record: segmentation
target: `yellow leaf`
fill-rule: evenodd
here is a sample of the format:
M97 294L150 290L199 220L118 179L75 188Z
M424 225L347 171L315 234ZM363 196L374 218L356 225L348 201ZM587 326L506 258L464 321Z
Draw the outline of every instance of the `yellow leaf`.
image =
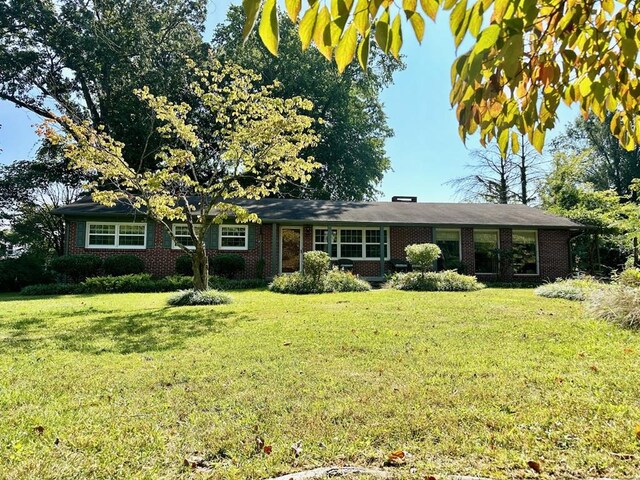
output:
M264 44L272 54L277 56L278 51L279 35L277 15L276 4L276 0L266 0L263 7L259 29L259 34Z
M412 12L406 16L409 20L417 39L420 44L423 40L425 29L425 23L420 13L416 12Z
M354 19L353 21L359 33L364 36L366 31L369 29L369 9L367 0L358 0L354 13Z
M420 0L421 6L425 14L435 22L436 18L439 6L438 2L435 0Z
M455 7L452 11L450 17L450 24L451 32L456 36L457 36L464 22L465 17L466 13L467 0L461 0Z
M511 141L512 151L514 154L518 154L520 149L519 135L515 132L512 132L511 137Z
M532 136L532 140L531 143L534 148L540 153L542 153L543 145L544 147L545 136L545 132L542 131L538 129L534 129Z
M301 41L303 50L306 50L309 46L311 42L318 13L319 7L319 1L315 6L306 11L301 20L299 26L299 34Z
M289 17L293 23L296 23L301 9L301 0L285 0L285 6Z
M394 19L392 23L391 34L390 51L397 60L399 57L399 53L402 46L403 41L402 37L401 20L400 16L401 15L397 14Z
M335 50L335 57L339 72L342 73L348 64L352 61L356 51L357 35L356 29L353 23L351 23L343 35Z
M635 432L636 438L640 439L640 424L637 424L635 427Z
M314 28L313 39L318 49L323 56L329 60L331 60L332 50L330 34L327 34L329 25L331 18L330 12L325 5L318 14Z
M417 0L403 0L402 5L403 10L404 10L407 15L407 19L409 16L409 12L415 12L416 10L417 4Z

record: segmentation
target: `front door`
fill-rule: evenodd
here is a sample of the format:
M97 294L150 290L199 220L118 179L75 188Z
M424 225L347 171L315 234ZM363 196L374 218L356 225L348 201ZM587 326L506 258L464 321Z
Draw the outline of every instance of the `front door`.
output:
M292 273L301 270L302 250L302 227L281 227L281 243L280 247L281 259L281 273Z

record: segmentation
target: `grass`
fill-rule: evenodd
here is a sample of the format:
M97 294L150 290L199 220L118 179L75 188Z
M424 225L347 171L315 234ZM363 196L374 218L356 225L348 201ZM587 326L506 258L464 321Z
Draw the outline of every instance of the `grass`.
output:
M464 474L508 478L636 477L640 467L640 445L635 429L640 422L640 334L585 317L580 303L536 297L531 290L490 289L471 293L428 293L393 291L295 296L258 291L234 292L234 304L211 307L165 308L167 294L123 294L30 298L0 295L0 477L9 479L172 478L256 479L318 466L342 464L381 466L390 451L403 450L413 455L397 471L402 478ZM212 469L199 475L183 464L183 459L198 452ZM270 456L256 451L257 435L273 448ZM302 453L296 459L290 445L302 440ZM529 460L541 463L541 475L526 465Z

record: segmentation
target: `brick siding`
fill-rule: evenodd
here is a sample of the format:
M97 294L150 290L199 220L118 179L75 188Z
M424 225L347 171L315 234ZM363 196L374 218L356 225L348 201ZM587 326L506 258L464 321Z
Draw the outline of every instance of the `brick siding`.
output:
M570 271L569 248L570 231L539 229L538 234L539 264L539 275L533 276L529 275L525 276L514 275L510 267L503 269L502 275L478 275L482 279L500 278L504 280L521 279L526 280L552 279L569 275ZM137 255L145 261L146 271L160 276L174 274L176 258L182 255L182 250L163 248L163 228L158 225L155 229L154 247L143 250L111 249L90 249L76 246L77 223L71 220L68 224L69 237L68 254L92 254L104 258L114 255L127 254ZM209 257L221 253L235 253L245 257L246 267L241 276L247 278L257 278L260 258L264 261L263 274L267 279L278 273L272 269L273 255L273 248L277 249L276 269L279 268L279 227L277 244L272 246L273 224L257 224L255 228L255 244L252 249L235 251L211 249L207 250ZM404 249L408 244L433 242L433 228L428 226L394 226L389 228L390 234L390 259L405 259ZM475 274L475 260L473 234L473 228L461 228L461 241L462 261L466 274ZM380 277L380 262L375 260L354 261L354 273L367 277ZM308 251L313 249L313 226L303 224L303 250ZM500 232L500 249L510 249L512 245L512 230L504 227ZM385 267L386 273L392 269L387 261Z

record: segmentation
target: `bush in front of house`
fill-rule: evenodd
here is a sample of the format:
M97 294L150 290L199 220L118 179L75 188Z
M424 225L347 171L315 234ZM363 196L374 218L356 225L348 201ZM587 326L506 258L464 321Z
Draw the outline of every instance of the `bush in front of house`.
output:
M81 284L57 283L52 283L50 284L36 284L24 287L20 291L20 295L30 296L66 295L82 293L83 285Z
M329 272L331 261L330 257L325 251L310 251L305 253L303 259L304 270L304 274L312 278L315 283L319 285L323 277Z
M321 293L324 291L322 283L316 283L313 278L300 272L289 273L276 276L269 285L269 290L278 293L303 294Z
M623 327L636 329L640 328L640 289L634 287L622 286L615 286L610 288L606 288L595 289L589 292L585 303L587 312L597 318L603 319Z
M327 272L324 278L323 287L323 292L362 292L371 290L371 285L366 281L362 279L350 272L346 271L342 271L336 268Z
M221 276L230 279L234 277L245 269L245 260L243 256L236 254L219 254L209 258L209 264L213 274Z
M82 254L77 255L65 255L52 259L49 265L50 269L57 273L68 277L73 282L79 282L86 278L97 275L102 265L102 260L97 255Z
M0 292L20 291L21 288L35 284L52 282L53 278L51 274L45 270L44 261L41 257L36 255L24 254L19 257L0 260Z
M268 282L262 278L250 279L228 279L224 277L212 276L209 279L209 284L210 288L220 290L240 290L264 288L268 286Z
M106 258L103 263L103 270L105 275L118 276L143 273L145 269L145 263L141 258L135 255L127 254L121 255L114 255Z
M425 273L417 272L398 273L391 275L385 285L386 288L391 288L400 290L419 291L475 291L486 287L485 285L479 282L475 276L463 275L451 270L447 271L435 272L427 272Z
M192 260L190 256L186 254L179 256L176 259L175 269L177 274L185 276L193 276Z
M599 289L604 289L608 286L592 277L584 276L584 277L572 279L559 279L554 282L545 284L535 289L534 294L548 298L560 298L575 301L584 301L590 292Z
M614 277L615 284L631 287L640 287L640 269L636 268L627 268L621 272L621 273Z
M428 243L421 244L416 244L408 245L405 250L407 261L411 264L413 268L424 272L432 269L436 261L442 254L441 249L436 244Z
M142 273L143 274L133 274L118 276L103 276L88 278L82 283L82 289L84 293L115 293L140 292L138 293L161 291L159 289L158 282L153 279L151 275Z
M181 290L171 295L168 300L168 304L172 306L187 306L210 305L215 305L228 304L232 302L232 298L228 294L215 290L200 291L190 290Z

